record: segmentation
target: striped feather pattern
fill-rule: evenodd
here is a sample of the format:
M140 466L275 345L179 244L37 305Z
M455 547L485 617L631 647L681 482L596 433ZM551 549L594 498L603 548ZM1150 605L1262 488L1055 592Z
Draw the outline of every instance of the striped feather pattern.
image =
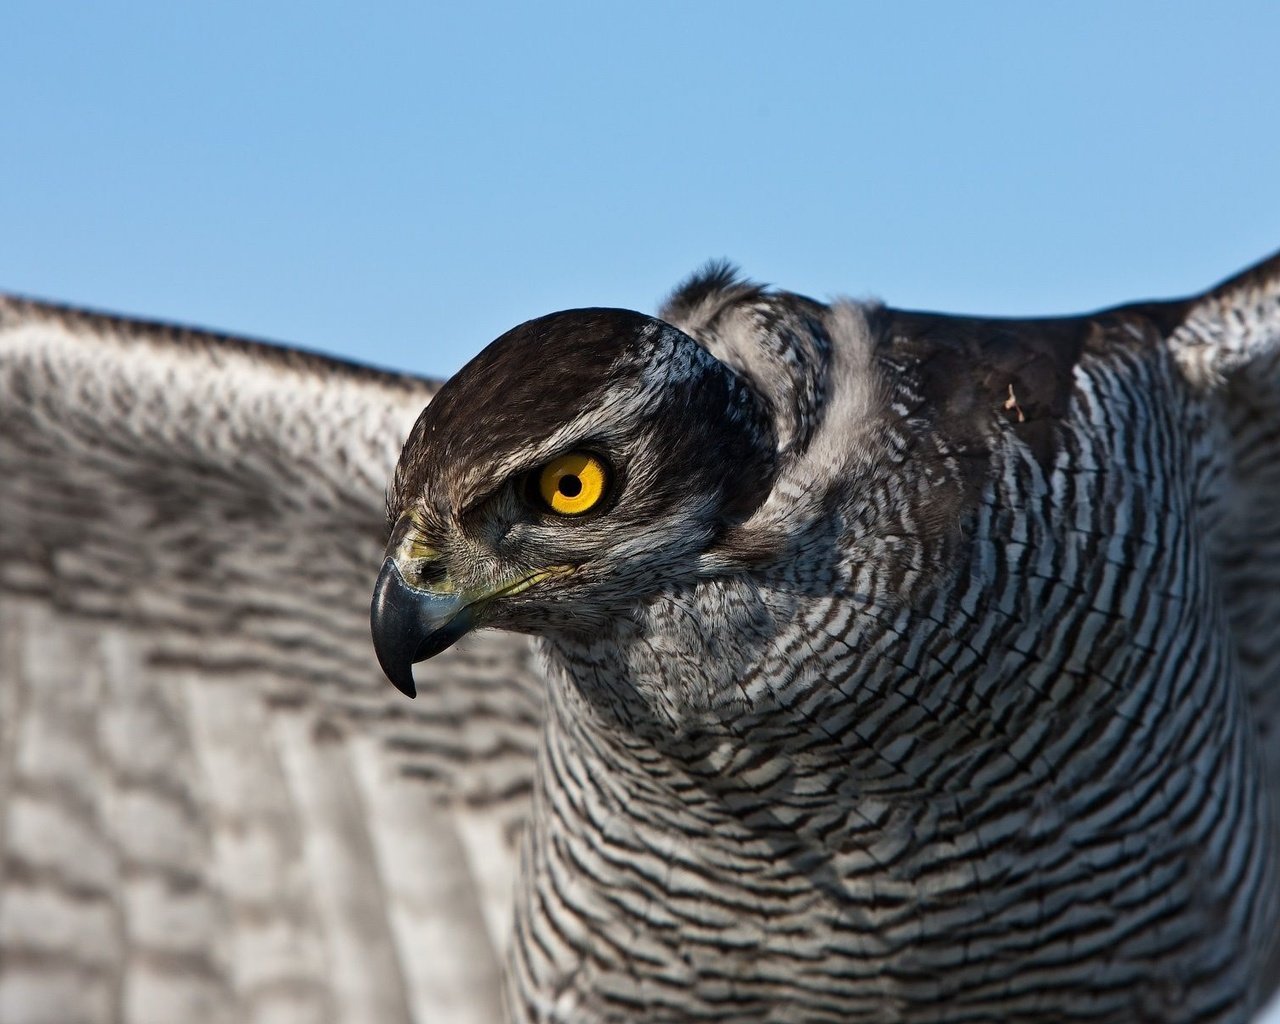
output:
M1231 388L1204 387L1151 311L1117 311L1077 322L1081 339L1047 460L1027 443L1012 377L995 365L949 380L952 391L991 385L980 487L972 488L973 437L954 412L930 398L921 345L873 308L860 332L828 313L822 327L835 350L870 346L884 406L870 409L826 398L846 419L820 424L803 477L830 500L806 504L804 489L787 493L794 543L783 558L745 575L668 590L608 636L543 642L552 694L517 913L508 995L519 1021L1247 1021L1275 984L1279 911L1275 774L1264 769L1257 709L1274 698L1277 615L1269 490L1274 484L1274 361L1246 383L1233 353ZM708 692L710 711L674 716L634 694ZM749 371L748 338L716 335L723 309L703 341ZM823 431L845 435L844 461L833 464ZM729 286L729 301L761 302L760 293Z
M672 587L589 641L543 640L537 674L524 640L483 635L420 667L418 702L404 702L376 675L367 636L367 600L383 541L382 494L400 440L432 392L431 384L238 340L0 297L0 1022L494 1020L504 1012L517 1021L1246 1021L1277 980L1276 773L1280 765L1280 535L1275 530L1280 262L1273 260L1198 299L1051 322L978 321L806 300L738 283L722 268L690 283L663 313L753 383L774 410L782 458L773 492L741 532L777 554L751 570ZM513 930L510 919L514 851L527 819Z
M431 384L233 339L0 298L0 1005L2 1024L176 1021L492 1021L497 1017L498 959L509 925L515 842L526 810L541 699L522 639L480 636L420 673L420 699L407 703L381 680L368 640L368 601L384 535L383 495L400 439L433 391Z

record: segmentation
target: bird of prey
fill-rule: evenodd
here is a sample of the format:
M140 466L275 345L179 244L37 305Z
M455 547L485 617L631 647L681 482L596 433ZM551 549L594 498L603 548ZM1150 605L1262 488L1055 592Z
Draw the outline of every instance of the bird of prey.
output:
M1199 296L1066 318L1009 321L919 313L770 291L715 265L682 284L656 318L609 308L567 311L517 326L441 387L265 346L9 299L0 307L0 1021L198 1020L835 1021L1248 1021L1280 974L1280 528L1280 255Z

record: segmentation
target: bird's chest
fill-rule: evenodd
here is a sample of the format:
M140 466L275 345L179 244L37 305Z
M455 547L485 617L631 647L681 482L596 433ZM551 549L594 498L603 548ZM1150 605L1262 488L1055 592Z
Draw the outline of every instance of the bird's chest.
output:
M1192 990L1185 979L1220 944L1222 921L1241 921L1242 901L1202 883L1222 866L1198 863L1205 836L1180 836L1170 816L1193 793L1180 781L1134 769L1123 815L1116 789L1101 779L1087 786L1076 777L1020 788L1009 779L919 800L867 785L866 778L828 762L823 770L798 771L795 760L764 744L708 743L693 760L675 761L643 739L584 728L590 713L560 704L550 717L521 883L509 978L516 1019L533 1021L682 1021L725 1018L756 1022L892 1020L939 1024L959 1011L1021 1019L1177 1019L1177 1008L1233 991L1239 999L1248 983L1247 938L1238 943L1239 969L1213 979L1213 992ZM1152 916L1177 922L1151 931L1135 926Z
M1202 780L1242 749L1241 725L1202 615L1168 637L1194 652L1195 717L1166 721L1172 701L1149 701L1171 660L1153 656L1151 631L1126 610L1123 587L1102 616L1096 599L1077 617L1039 607L1058 599L1048 585L1009 587L1009 613L975 619L947 595L898 617L872 618L837 600L818 599L774 622L770 644L753 649L750 630L653 629L624 649L615 639L577 652L576 676L555 678L512 948L511 1001L518 1019L550 1021L672 1020L941 1022L959 1017L1030 1020L1172 1020L1184 1006L1242 1006L1272 910L1254 915L1242 881L1252 863L1271 881L1276 859L1268 829L1238 827L1211 807L1247 807L1250 822L1266 819L1255 778L1218 772L1212 800ZM1028 649L1017 628L1033 620L1067 624L1044 643ZM708 621L685 607L679 621ZM1204 1020L1238 1019L1206 1010Z

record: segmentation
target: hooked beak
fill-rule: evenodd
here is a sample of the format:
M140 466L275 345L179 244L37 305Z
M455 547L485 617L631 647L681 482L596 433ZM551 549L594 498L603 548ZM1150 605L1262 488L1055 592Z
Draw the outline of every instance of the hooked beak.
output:
M411 698L417 696L412 665L441 653L473 627L472 605L459 593L418 588L406 582L395 559L387 557L375 585L371 606L371 629L375 651L385 675L400 691Z
M388 679L407 697L417 696L412 665L442 652L479 624L482 609L494 599L513 596L552 576L561 576L574 571L568 566L556 566L527 572L491 586L458 589L445 573L437 551L418 537L412 517L403 515L388 546L388 552L375 585L371 605L371 630L374 647L380 664ZM421 580L430 575L432 582L420 586L409 579Z

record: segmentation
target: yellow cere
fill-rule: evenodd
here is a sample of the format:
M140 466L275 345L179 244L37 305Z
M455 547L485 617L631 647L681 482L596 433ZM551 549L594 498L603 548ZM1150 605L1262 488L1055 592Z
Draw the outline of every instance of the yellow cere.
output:
M540 494L548 506L555 512L566 515L581 514L595 507L603 498L607 482L606 468L598 458L584 452L574 452L555 458L540 471L538 479Z

